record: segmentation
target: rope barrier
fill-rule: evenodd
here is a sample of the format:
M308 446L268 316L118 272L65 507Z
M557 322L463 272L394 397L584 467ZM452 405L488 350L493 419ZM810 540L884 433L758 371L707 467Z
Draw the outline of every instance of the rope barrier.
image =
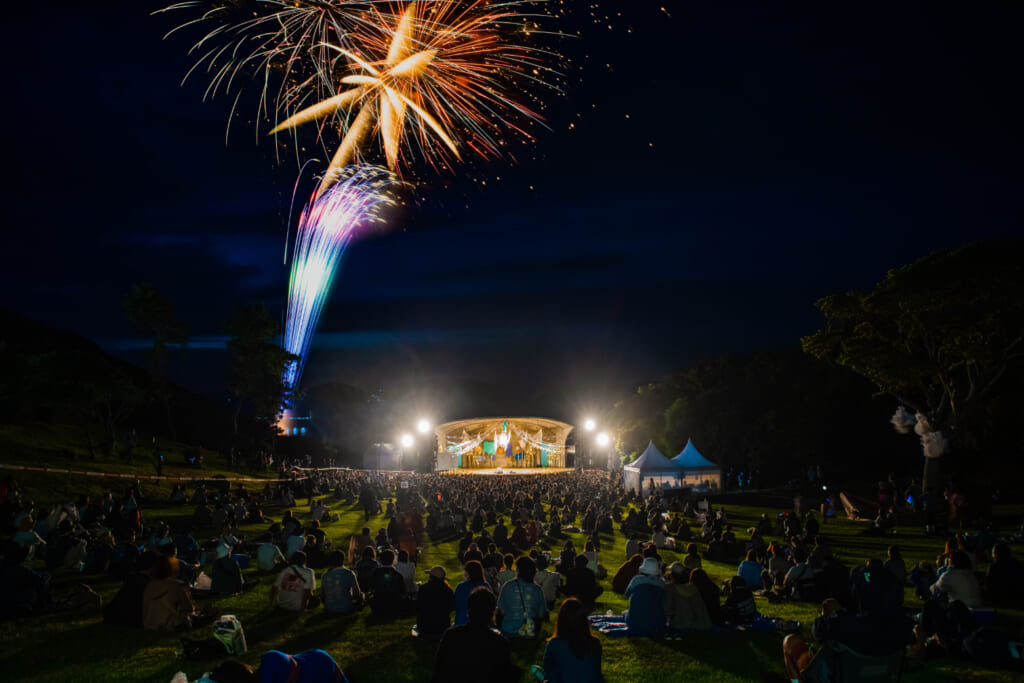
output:
M0 469L60 474L71 474L83 476L106 477L126 479L134 479L168 481L185 481L208 480L239 482L279 483L299 481L308 477L285 479L276 478L224 477L219 475L201 476L190 475L166 476L78 470L40 466L14 465L0 463Z

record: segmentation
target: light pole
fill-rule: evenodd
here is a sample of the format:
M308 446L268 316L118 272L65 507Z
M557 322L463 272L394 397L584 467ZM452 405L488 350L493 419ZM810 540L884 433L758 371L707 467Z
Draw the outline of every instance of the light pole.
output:
M593 467L592 453L593 449L592 438L592 434L597 426L595 420L588 418L584 420L583 426L586 433L588 434L583 438L586 443L587 458L586 465L590 467ZM581 456L580 469L583 469L583 461Z
M429 420L422 418L417 422L417 431L422 435L421 442L426 438L430 431L432 426ZM422 471L423 465L421 461L422 455L419 442L417 444L416 452L417 462L417 467L418 471ZM434 469L433 457L432 456L431 465L428 471L432 472Z
M399 469L403 469L404 465L405 455L406 450L411 448L415 442L414 438L411 434L407 433L400 436L400 444L402 448L401 453L401 460L399 465Z
M607 469L611 469L610 464L610 458L606 449L610 443L610 437L605 432L597 433L596 440L598 447L605 451L605 465Z

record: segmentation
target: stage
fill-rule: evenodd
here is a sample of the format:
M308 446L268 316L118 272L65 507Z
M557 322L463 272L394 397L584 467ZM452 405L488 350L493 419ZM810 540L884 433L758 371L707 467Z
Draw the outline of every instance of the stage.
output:
M546 467L544 468L501 468L479 469L465 469L455 468L443 471L442 474L459 475L497 476L506 475L547 475L573 472L573 468Z

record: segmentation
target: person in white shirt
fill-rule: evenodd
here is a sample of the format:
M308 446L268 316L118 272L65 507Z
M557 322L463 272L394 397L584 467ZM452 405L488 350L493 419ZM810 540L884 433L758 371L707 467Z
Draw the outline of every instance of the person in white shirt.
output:
M409 560L409 553L405 550L399 550L397 563L393 566L404 579L406 593L413 594L417 592L418 588L416 581L416 565Z
M286 541L285 553L287 557L291 557L295 553L304 550L306 541L305 540L305 536L301 527L296 527Z
M557 595L558 590L562 582L562 574L548 570L549 563L547 558L541 554L536 560L537 571L534 578L534 583L542 589L547 604L550 609L553 605Z
M947 571L930 587L933 594L941 593L946 595L950 603L958 600L962 602L969 608L981 607L983 603L980 585L976 575L972 568L970 557L965 552L957 550L952 557L952 568Z
M258 571L263 572L271 572L277 567L286 563L286 560L277 545L271 542L271 538L268 534L263 537L262 542L257 551L257 561Z
M303 611L307 608L312 592L316 587L315 574L312 569L306 567L306 554L300 551L291 556L291 565L281 571L271 588L270 595L271 606L276 606L284 610L296 612Z

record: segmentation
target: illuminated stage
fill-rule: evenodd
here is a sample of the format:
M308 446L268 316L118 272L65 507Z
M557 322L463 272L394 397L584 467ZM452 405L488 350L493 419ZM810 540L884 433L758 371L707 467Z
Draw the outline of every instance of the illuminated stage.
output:
M574 426L556 420L534 417L499 417L460 420L439 425L434 429L437 442L436 470L463 473L496 474L561 472L566 471L566 440Z
M575 471L571 468L553 467L547 467L543 468L504 468L482 469L451 469L442 473L456 476L486 476L545 475L567 473Z

